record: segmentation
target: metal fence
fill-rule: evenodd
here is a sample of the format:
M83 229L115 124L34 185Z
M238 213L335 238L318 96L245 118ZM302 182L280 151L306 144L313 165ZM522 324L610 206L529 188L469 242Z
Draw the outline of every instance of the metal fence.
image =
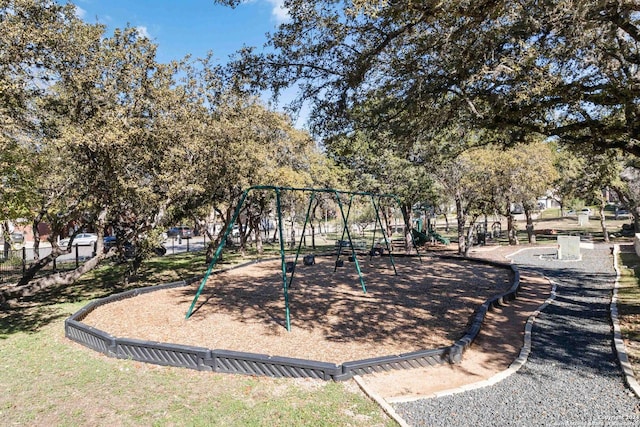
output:
M19 249L7 249L0 251L0 284L15 282L21 277L29 267L39 259L43 258L51 254L51 247L40 247L37 255L32 247L23 247ZM37 276L42 276L61 271L67 271L77 268L94 255L96 250L96 244L90 244L86 245L73 245L70 253L62 255L42 269Z

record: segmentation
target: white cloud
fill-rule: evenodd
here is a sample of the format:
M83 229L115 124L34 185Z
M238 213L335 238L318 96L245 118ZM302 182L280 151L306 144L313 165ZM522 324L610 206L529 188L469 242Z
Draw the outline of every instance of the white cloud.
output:
M75 6L75 13L76 17L80 19L84 19L86 15L86 10L85 10L80 7L76 5Z
M272 11L272 15L278 23L287 22L290 18L288 9L284 7L284 0L267 0L273 7Z
M145 37L149 39L151 39L151 37L146 26L137 26L136 29L138 32L140 36Z

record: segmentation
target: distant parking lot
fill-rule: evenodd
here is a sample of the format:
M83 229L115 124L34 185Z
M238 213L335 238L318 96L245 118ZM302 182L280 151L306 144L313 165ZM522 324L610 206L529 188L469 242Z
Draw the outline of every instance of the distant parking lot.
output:
M194 251L200 251L205 249L205 240L203 236L196 236L189 238L180 238L176 236L166 238L164 245L167 250L167 254L171 254L183 252ZM207 239L206 243L208 244L209 240Z
M166 254L171 254L192 251L197 251L204 250L205 246L205 240L203 236L195 236L188 239L176 237L168 237L165 241L164 245L167 250ZM62 255L57 258L57 262L75 261L76 257L80 260L83 261L94 256L94 252L95 248L94 244L73 244L70 253ZM40 242L39 255L42 258L51 254L51 245L47 242ZM30 260L34 259L33 242L25 242L24 251L26 260ZM207 243L210 241L207 239Z

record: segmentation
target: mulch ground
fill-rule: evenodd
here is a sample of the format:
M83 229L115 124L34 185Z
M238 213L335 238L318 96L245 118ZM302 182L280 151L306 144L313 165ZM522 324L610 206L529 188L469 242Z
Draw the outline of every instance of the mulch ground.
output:
M190 319L185 320L185 315L194 298L199 283L183 288L157 291L101 306L87 316L83 322L117 337L166 342L215 349L223 349L314 360L339 364L348 361L448 346L464 334L470 317L478 306L490 297L505 291L512 284L510 271L465 260L446 260L423 255L423 261L413 258L396 258L397 277L386 257L362 258L361 265L367 292L362 289L354 264L347 262L334 273L334 258L316 258L317 264L310 266L298 265L289 295L291 331L287 332L281 270L279 261L264 262L210 277Z

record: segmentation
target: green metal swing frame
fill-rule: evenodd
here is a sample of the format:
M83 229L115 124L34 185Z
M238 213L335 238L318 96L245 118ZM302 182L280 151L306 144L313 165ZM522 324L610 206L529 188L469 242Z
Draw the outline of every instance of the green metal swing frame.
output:
M207 281L223 250L226 241L231 232L249 193L253 191L266 190L275 192L277 213L283 288L285 307L286 329L291 332L291 327L289 303L289 290L293 282L295 271L305 234L313 201L317 193L326 193L333 194L340 210L343 223L342 237L338 246L337 256L334 268L335 273L342 251L342 243L346 233L351 251L351 255L358 274L363 293L367 292L366 287L348 226L348 221L354 196L361 196L370 197L376 214L376 224L380 226L385 244L395 276L397 272L389 241L384 230L378 210L382 199L392 199L400 206L400 199L395 194L377 194L369 192L361 192L345 191L328 188L306 188L261 185L250 187L244 190L234 212L232 219L229 223L204 276L186 315L187 320L192 314L198 299L204 288ZM305 218L302 234L298 246L290 278L287 277L286 257L285 253L281 203L281 191L291 191L310 192L311 195ZM341 198L341 194L349 196L349 201L346 216ZM420 260L422 259L411 233L412 244ZM370 256L370 261L375 245L375 228ZM409 224L404 224L408 231Z

